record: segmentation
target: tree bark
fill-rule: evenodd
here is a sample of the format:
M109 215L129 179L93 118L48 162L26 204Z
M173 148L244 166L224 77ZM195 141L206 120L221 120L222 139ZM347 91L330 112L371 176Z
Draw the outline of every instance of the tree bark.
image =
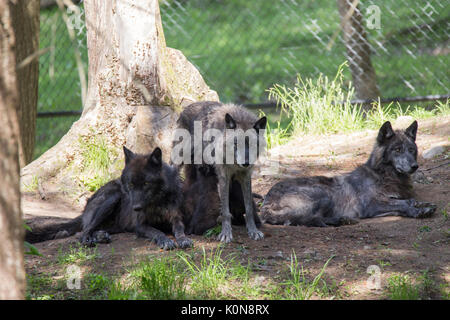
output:
M380 95L376 80L376 74L371 62L370 54L371 50L367 38L363 23L363 18L360 10L357 4L360 1L350 0L337 0L338 9L340 15L344 41L346 46L347 58L352 76L354 86L357 99L377 99Z
M158 0L113 1L93 0L85 0L85 10L89 66L87 95L82 115L60 142L22 170L22 180L24 184L36 175L43 182L50 180L57 183L66 175L69 162L78 166L82 163L82 153L78 142L80 138L100 136L111 146L119 150L125 145L138 152L147 152L157 145L162 148L164 157L167 162L171 146L172 130L179 113L185 105L196 101L207 100L218 100L217 93L209 89L198 71L183 55L180 51L166 47L160 15ZM149 123L145 125L138 119L148 119Z
M26 1L16 1L16 4L12 6L12 22L15 35L16 51L16 59L18 68L17 77L20 104L19 113L20 135L19 146L20 144L19 154L20 164L22 168L32 160L34 150L38 93L39 63L39 55L35 54L39 51L39 25L40 19L39 0L28 0Z
M24 299L25 277L23 255L23 228L20 204L19 177L19 123L17 111L19 110L19 93L16 70L15 43L15 34L12 21L15 9L12 1L0 1L0 8L0 137L0 181L1 185L0 192L0 300L7 299Z

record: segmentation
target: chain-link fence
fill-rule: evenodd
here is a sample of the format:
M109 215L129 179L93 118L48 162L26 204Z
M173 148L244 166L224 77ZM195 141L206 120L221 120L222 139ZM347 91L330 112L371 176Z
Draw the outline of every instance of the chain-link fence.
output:
M310 0L161 0L160 6L167 45L181 50L200 71L208 85L219 93L222 101L245 103L258 103L267 101L267 89L276 84L294 84L298 73L303 77L316 77L321 73L328 76L334 76L339 65L348 59L349 67L345 75L347 80L355 82L358 71L369 78L363 79L363 85L370 82L370 67L375 74L376 86L382 97L402 97L426 95L449 94L449 63L450 6L446 0L419 1L415 0ZM41 11L41 48L50 48L49 52L40 57L39 112L75 110L81 110L81 91L75 56L76 50L80 54L87 71L86 30L84 24L83 5L79 13L67 9L64 13L54 6ZM38 154L57 141L74 120L73 116L64 120L38 119ZM69 36L63 14L67 16L76 33L73 39ZM361 14L360 21L356 20L357 14ZM344 11L340 10L340 6L346 6Z

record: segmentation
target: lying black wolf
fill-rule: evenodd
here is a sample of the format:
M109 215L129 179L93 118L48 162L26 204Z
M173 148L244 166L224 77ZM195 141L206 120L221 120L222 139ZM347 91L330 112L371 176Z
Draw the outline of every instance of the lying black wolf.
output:
M26 240L31 243L72 235L80 231L82 232L80 240L82 244L90 246L102 242L110 242L110 234L126 232L134 232L139 236L152 240L163 249L172 249L177 245L166 236L164 232L173 232L178 246L182 248L192 246L192 241L185 236L180 206L182 201L181 186L177 170L163 162L161 151L158 147L150 155L136 155L124 146L125 160L125 166L120 178L109 182L98 190L88 201L82 214L78 217L66 223L51 225L42 229L36 228L31 232L27 231Z
M183 211L184 221L186 228L186 233L191 234L202 235L209 229L215 226L219 223L220 211L220 202L217 185L218 185L218 179L213 167L207 165L203 166L185 166L185 171L186 177L183 186L183 192L184 198ZM233 179L230 189L230 197L229 202L230 212L232 216L230 221L234 225L245 225L245 217L244 219L245 208L244 200L240 183ZM262 225L256 211L256 205L253 201L253 207L255 223L258 228Z
M271 224L300 225L324 227L328 225L336 226L341 224L357 222L353 219L381 216L402 216L416 218L421 218L429 216L436 210L436 206L430 203L421 203L413 199L413 192L410 180L410 175L417 170L417 147L415 143L418 122L414 121L405 131L393 131L390 122L384 123L379 131L374 148L367 162L346 175L331 178L320 176L288 179L280 182L273 186L266 196L261 211L261 217L264 222Z

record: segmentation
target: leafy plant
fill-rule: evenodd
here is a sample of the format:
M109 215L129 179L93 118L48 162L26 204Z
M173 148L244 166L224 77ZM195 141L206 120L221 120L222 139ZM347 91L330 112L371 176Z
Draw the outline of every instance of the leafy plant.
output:
M291 254L291 260L289 268L290 276L288 280L283 283L286 289L287 296L289 299L302 300L307 300L311 298L313 294L320 294L324 293L321 290L323 288L327 289L326 283L322 278L324 273L327 266L334 256L330 257L326 262L318 274L314 278L312 281L308 281L303 265L299 265L295 252ZM322 282L322 288L320 286Z
M394 274L387 279L387 285L388 297L393 300L416 300L420 298L419 287L412 282L411 278L407 275L398 274Z
M26 241L24 241L24 248L25 246L24 254L29 255L33 255L42 256L42 255L37 248L33 245ZM25 222L24 225L25 230L29 231L31 232L32 230Z

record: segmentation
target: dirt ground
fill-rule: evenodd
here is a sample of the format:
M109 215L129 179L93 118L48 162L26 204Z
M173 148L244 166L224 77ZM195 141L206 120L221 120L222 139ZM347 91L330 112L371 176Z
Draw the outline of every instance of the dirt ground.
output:
M333 256L325 272L325 278L335 284L339 293L333 298L344 299L386 299L386 279L394 273L410 274L416 276L427 270L438 287L449 287L450 281L450 219L446 216L450 211L450 116L420 121L417 142L419 149L419 171L415 176L414 188L419 200L437 203L438 207L435 214L430 218L420 220L397 217L386 217L363 220L359 224L334 228L311 228L295 226L261 226L266 238L261 241L254 241L248 238L244 227L233 227L233 242L225 246L224 251L237 253L242 261L253 261L255 267L252 274L263 282L279 278L281 271L286 269L292 252L312 275L318 274L326 261ZM365 131L346 135L316 136L300 137L283 146L273 149L271 154L279 154L280 166L277 175L263 175L261 171L256 172L253 182L254 192L264 195L274 183L285 177L308 175L335 175L350 171L368 159L377 131ZM131 234L112 235L112 243L98 246L99 258L90 268L116 274L124 274L126 265L131 264L130 255L166 254L154 245ZM23 194L23 210L26 218L31 224L60 218L71 218L81 213L81 204L65 203L58 195L48 194L46 200L41 200L38 194ZM44 257L26 256L26 271L33 274L58 273L58 266L51 263L61 251L66 250L78 240L74 237L35 244ZM366 284L369 274L366 269L372 265L378 266L381 271L381 290L370 289ZM192 236L196 248L215 248L219 245L218 241L200 236ZM424 151L439 145L445 146L445 153L426 161L421 156ZM410 123L410 119L398 119L393 128L406 128ZM431 293L429 298L440 298L439 293Z

